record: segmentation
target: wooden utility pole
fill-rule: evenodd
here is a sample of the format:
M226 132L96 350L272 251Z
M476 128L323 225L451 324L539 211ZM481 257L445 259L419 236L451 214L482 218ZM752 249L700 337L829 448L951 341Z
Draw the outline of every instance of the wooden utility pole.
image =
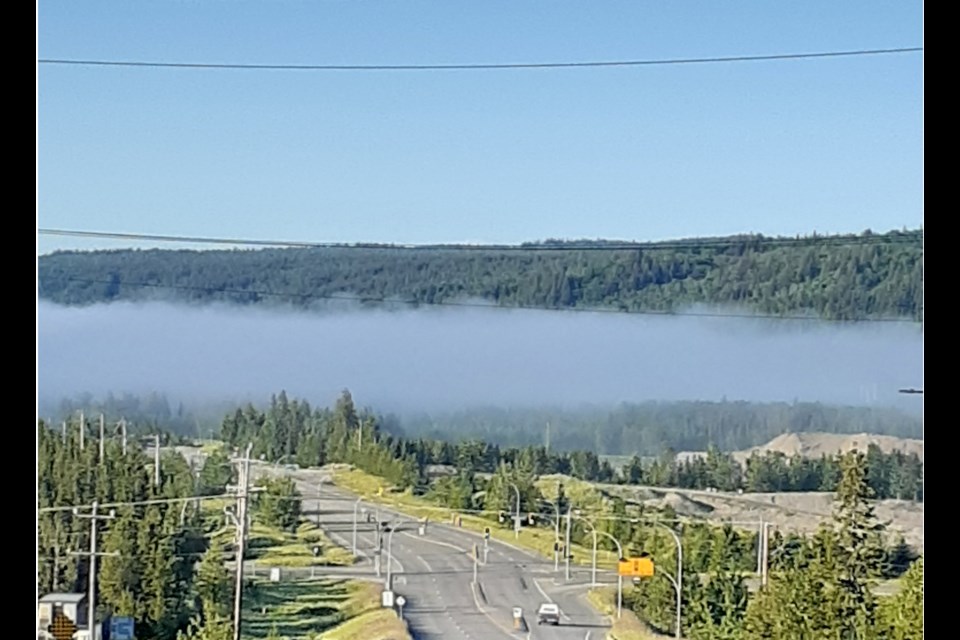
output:
M98 504L95 500L91 506L91 514L80 514L75 507L74 515L81 518L87 518L91 519L90 548L88 552L71 552L71 555L89 555L88 627L89 638L95 638L96 587L97 556L119 556L119 552L105 553L97 551L97 520L109 520L115 518L115 513L112 509L107 515L98 513Z
M158 488L160 485L160 437L158 433L155 437L154 466L154 483Z
M104 414L100 413L99 436L99 461L101 465L104 461L104 456L105 446L104 437L105 419Z
M238 485L230 488L236 492L237 502L235 518L235 523L237 527L236 580L235 588L233 636L234 640L240 640L242 595L244 570L244 559L248 529L248 501L250 493L262 490L261 488L251 488L249 483L250 455L252 448L252 442L247 447L244 457L235 461L238 465Z

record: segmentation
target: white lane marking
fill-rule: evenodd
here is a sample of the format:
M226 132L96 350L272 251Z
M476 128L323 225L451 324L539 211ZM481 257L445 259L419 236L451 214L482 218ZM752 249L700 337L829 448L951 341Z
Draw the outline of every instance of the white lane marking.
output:
M590 631L588 631L585 636L584 640L589 640L590 636L592 632Z
M400 531L401 534L419 541L426 542L433 544L447 547L464 553L468 552L468 550L453 544L448 543L441 541L435 540L425 537L414 536L408 532Z
M547 594L536 579L533 579L534 584L537 589L540 593L548 602L553 603L553 599ZM563 619L570 621L571 619L561 608L560 614Z
M479 601L477 594L476 583L471 583L471 590L477 609L483 614L502 632L511 638L515 638L514 634L501 625L501 624L482 607Z

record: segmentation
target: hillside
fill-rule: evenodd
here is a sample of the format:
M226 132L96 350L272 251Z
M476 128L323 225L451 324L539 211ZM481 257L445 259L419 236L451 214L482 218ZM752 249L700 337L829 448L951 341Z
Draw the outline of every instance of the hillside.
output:
M810 314L830 319L850 320L881 316L920 319L922 311L922 233L917 231L807 238L767 238L760 236L697 239L645 244L597 242L557 243L488 248L450 246L423 248L372 246L209 251L135 250L55 253L38 258L39 297L62 304L83 305L120 300L158 299L197 302L219 301L246 304L290 304L305 307L348 301L369 304L388 300L414 304L437 304L479 299L506 307L569 308L610 308L626 311L674 312L696 305L735 307L776 315Z
M807 458L818 458L822 456L853 451L867 452L869 445L875 445L886 454L898 451L908 455L916 453L923 462L923 440L863 433L846 435L842 434L809 432L811 433L783 433L765 444L732 453L734 458L743 464L752 454L781 453L788 457L797 455ZM705 455L705 452L686 451L678 454L678 461Z

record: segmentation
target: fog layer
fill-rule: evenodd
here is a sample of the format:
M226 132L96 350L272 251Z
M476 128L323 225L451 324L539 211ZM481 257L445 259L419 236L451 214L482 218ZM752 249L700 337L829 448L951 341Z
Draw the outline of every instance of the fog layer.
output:
M624 314L441 308L414 311L284 312L246 307L186 307L163 304L112 304L73 309L44 302L38 304L38 397L45 402L84 392L96 394L155 391L189 401L238 400L264 401L279 390L327 406L347 387L360 404L382 411L443 411L481 405L518 406L566 406L659 400L817 401L835 404L890 406L917 411L923 397L898 394L900 387L923 387L922 334L918 326L873 322L849 326L804 321L650 316Z

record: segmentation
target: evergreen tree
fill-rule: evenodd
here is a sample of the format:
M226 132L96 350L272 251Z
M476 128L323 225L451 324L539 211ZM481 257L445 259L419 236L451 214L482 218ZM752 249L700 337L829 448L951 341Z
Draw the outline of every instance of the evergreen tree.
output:
M900 592L886 601L882 606L882 617L887 636L891 640L923 640L924 591L923 586L923 559L920 558L913 563L903 577Z

